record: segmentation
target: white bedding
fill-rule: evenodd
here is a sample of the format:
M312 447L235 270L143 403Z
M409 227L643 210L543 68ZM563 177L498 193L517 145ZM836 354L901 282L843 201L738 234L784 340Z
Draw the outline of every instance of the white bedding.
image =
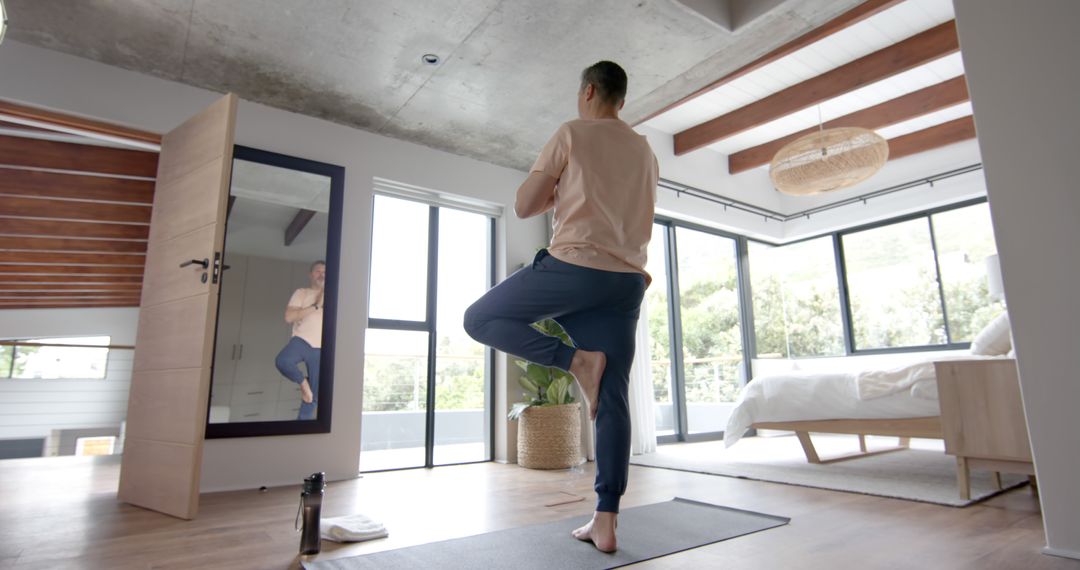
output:
M751 425L758 422L771 422L842 419L882 419L936 416L940 414L932 363L928 375L926 363L943 360L1001 358L980 356L946 356L916 363L879 374L872 371L825 373L793 372L757 377L744 387L729 418L725 433L725 445L730 446L737 442ZM871 398L859 399L858 378L893 378L896 382L891 389L884 389L879 385Z

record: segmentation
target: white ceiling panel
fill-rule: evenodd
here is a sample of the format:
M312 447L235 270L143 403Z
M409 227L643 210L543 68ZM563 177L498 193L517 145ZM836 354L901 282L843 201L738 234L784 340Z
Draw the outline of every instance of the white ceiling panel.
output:
M888 127L876 130L879 135L887 139L891 139L941 124L956 119L973 115L972 107L970 102L966 102L945 109Z

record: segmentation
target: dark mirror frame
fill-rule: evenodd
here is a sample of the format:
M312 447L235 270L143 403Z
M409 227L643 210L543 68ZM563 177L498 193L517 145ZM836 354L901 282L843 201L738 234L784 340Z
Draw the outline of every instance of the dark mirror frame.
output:
M324 433L330 433L331 429L337 312L339 264L345 171L344 167L242 146L235 144L232 158L327 176L331 181L331 189L328 219L324 305L326 309L323 319L323 331L320 362L319 399L316 419L312 420L218 423L209 423L209 404L207 410L206 439ZM220 295L218 309L220 313Z

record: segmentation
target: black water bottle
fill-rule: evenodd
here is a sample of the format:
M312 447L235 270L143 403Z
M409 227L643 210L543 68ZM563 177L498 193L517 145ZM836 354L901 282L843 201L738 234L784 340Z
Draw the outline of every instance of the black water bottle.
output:
M305 478L301 498L302 521L300 551L300 555L316 554L320 552L321 542L320 530L321 518L321 507L325 486L325 473L317 472Z

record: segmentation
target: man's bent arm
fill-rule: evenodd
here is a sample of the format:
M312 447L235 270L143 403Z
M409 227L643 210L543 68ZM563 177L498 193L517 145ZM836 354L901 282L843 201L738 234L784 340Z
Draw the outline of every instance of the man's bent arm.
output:
M313 307L315 306L303 307L287 306L285 313L285 321L289 324L293 324L318 310Z
M518 189L515 206L515 212L519 218L527 218L547 212L554 206L555 190L558 179L542 172L537 171L530 173L527 179Z

